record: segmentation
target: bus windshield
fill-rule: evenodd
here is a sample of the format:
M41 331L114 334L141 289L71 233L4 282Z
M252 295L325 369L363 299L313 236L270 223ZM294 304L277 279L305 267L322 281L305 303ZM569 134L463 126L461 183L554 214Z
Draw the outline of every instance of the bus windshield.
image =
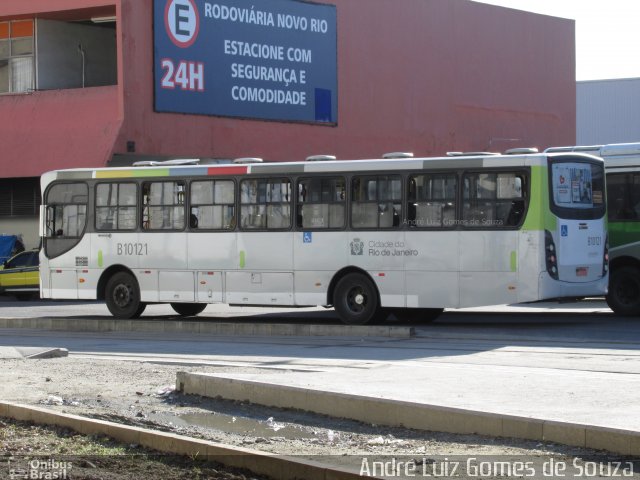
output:
M559 160L555 159L551 161L551 200L552 210L558 217L566 219L595 219L600 218L605 214L604 191L604 166L596 161L592 162L574 158Z

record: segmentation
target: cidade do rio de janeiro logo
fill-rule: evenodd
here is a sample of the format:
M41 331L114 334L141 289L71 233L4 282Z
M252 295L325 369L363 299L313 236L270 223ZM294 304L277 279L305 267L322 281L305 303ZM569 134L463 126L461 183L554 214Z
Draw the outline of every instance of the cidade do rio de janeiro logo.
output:
M358 238L356 238L350 243L351 255L359 255L357 256L363 255L364 249L364 243Z
M200 24L200 19L195 0L167 0L164 17L166 31L169 37L174 44L181 48L186 48L192 45L196 40L198 35Z

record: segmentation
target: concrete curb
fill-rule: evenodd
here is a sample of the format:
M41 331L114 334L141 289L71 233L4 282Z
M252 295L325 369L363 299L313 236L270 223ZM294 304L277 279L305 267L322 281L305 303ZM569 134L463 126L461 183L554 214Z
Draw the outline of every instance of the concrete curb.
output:
M38 317L34 318L0 318L0 329L31 329L61 331L92 332L141 332L202 334L228 336L342 336L369 337L409 338L415 335L415 328L407 326L366 326L344 325L299 324L257 323L237 322L237 323L209 321L167 320L134 320L100 319L48 317Z
M178 372L176 389L184 393L242 401L269 406L302 410L381 425L406 427L423 430L462 434L478 434L496 437L506 437L551 442L627 455L640 455L640 432L635 431L508 415L504 415L477 411L331 392L222 377L211 374Z
M358 473L312 461L216 443L184 436L82 417L9 402L0 401L0 417L48 425L68 428L84 435L106 435L118 441L129 444L133 443L165 453L201 458L203 457L230 467L243 468L259 474L283 480L304 478L310 480L350 480L362 478Z
M68 350L64 348L34 347L0 347L0 359L44 359L64 357L68 356Z
M41 352L25 356L26 359L49 359L54 358L67 357L69 352L67 348L52 348Z

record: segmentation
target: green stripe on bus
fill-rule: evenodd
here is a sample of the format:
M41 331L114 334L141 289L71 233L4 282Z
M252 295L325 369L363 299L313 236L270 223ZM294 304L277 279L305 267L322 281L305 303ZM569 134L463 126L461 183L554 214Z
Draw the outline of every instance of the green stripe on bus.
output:
M147 169L133 170L133 177L165 177L170 176L170 168L161 168L159 169Z
M103 266L103 254L102 250L99 250L98 253L97 259L98 263L98 267L102 268Z
M241 250L243 251L240 251L240 268L245 268L245 251Z
M510 264L511 272L516 272L517 270L517 252L515 251L511 251L510 258Z
M531 166L531 185L528 214L521 230L541 231L547 229L553 231L557 230L557 218L552 213L550 209L549 199L548 170L548 166Z

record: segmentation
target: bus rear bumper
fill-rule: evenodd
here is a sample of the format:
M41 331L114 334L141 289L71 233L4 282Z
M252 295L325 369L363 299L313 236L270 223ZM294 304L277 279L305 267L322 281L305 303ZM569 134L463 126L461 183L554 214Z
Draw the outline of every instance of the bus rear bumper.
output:
M607 275L595 281L580 283L565 282L556 280L550 277L547 272L542 272L539 277L539 287L538 285L539 300L558 298L574 298L598 296L605 296L608 292L608 283L609 277Z

